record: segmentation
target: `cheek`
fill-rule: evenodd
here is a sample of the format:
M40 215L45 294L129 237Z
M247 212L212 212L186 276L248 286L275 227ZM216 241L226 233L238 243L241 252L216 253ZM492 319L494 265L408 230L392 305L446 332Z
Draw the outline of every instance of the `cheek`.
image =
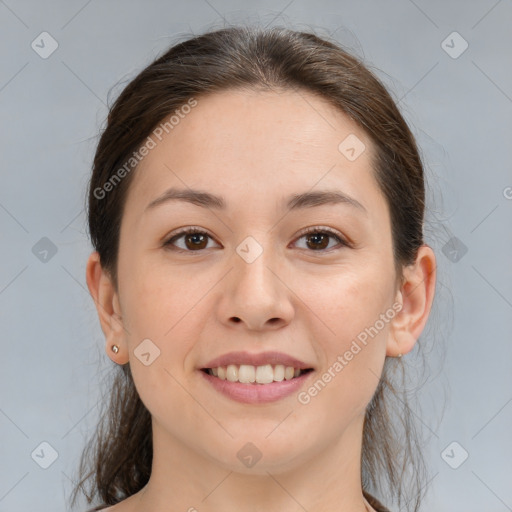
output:
M377 387L386 357L386 343L390 328L391 314L386 317L386 312L392 311L389 301L381 299L377 293L369 294L359 286L355 288L346 287L347 296L336 296L344 301L340 307L327 302L325 311L331 311L327 324L336 335L325 335L325 328L319 327L317 340L321 340L321 346L323 363L315 378L298 398L299 403L306 405L311 404L311 413L319 421L329 425L347 424L356 417L363 414Z
M134 263L131 267L133 271L124 275L124 286L121 294L129 328L131 334L137 337L144 336L155 340L167 340L173 332L182 328L186 324L190 314L199 300L203 291L203 286L192 281L183 276L179 269L163 268L157 264L145 265L141 263Z
M171 366L163 348L162 355L149 366L144 366L134 359L129 362L132 369L132 374L136 389L141 400L152 416L152 422L164 426L165 430L172 431L175 436L183 441L193 432L198 432L205 423L205 418L195 400L191 399L191 394L187 389L183 375L178 369Z
M321 346L323 367L318 378L323 379L315 388L322 389L331 389L324 396L341 406L350 408L350 404L355 407L362 403L366 404L373 394L381 373L385 358L387 338L394 313L392 308L393 290L392 275L379 267L368 265L364 270L351 272L347 271L342 272L322 287L316 286L316 292L309 295L308 306L321 321L315 323L316 338ZM304 292L311 289L311 283L304 282ZM312 388L311 395L316 392ZM383 275L390 278L383 279Z
M341 271L337 274L331 274L329 278L313 281L306 277L301 279L302 289L299 293L301 297L307 297L306 304L327 328L324 332L328 333L329 345L335 347L342 348L359 334L374 325L392 306L393 294L393 286L392 277L390 273L379 267L368 265L357 269ZM379 331L385 330L383 325L379 322Z
M197 307L199 290L189 290L175 278L171 278L155 266L145 272L141 272L134 278L126 289L127 314L129 318L130 331L129 336L130 364L135 385L142 401L153 417L155 421L162 423L168 422L170 412L179 411L180 420L177 427L178 431L181 425L191 425L197 422L197 411L194 411L194 403L183 387L186 378L185 371L185 363L194 341L197 328L192 320ZM149 345L150 358L156 356L151 364L145 365L139 348L141 341L148 337L155 346Z

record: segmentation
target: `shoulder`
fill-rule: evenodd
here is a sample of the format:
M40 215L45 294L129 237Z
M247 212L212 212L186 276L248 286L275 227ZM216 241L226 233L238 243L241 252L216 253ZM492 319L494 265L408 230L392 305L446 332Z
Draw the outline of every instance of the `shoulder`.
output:
M89 509L88 509L83 512L122 512L129 511L133 510L133 505L131 502L138 493L136 493L128 498L121 501L115 504L101 504Z
M364 496L373 509L377 512L390 512L388 508L387 508L377 499L371 495L367 493L364 493Z

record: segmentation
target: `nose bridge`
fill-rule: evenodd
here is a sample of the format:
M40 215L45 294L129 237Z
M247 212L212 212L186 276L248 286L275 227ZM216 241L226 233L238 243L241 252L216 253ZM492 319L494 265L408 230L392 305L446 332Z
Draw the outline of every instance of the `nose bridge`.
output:
M246 237L236 248L232 258L233 270L230 275L223 293L221 312L220 313L225 321L244 322L248 328L255 329L264 327L268 323L274 325L281 324L290 320L293 313L288 290L279 277L279 254L273 247L270 233L264 234L260 233Z
M255 302L267 301L276 296L277 291L275 281L277 278L269 269L276 266L276 255L271 246L270 241L271 237L268 233L264 235L262 234L251 235L247 237L237 246L234 257L234 264L235 268L234 277L238 295L244 296L244 302Z

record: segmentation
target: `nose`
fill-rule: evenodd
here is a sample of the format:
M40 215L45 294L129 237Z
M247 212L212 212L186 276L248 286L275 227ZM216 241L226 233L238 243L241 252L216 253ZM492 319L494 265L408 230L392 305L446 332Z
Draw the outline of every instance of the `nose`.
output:
M237 253L233 254L232 262L233 267L224 280L222 294L217 310L220 320L229 327L254 331L263 330L276 330L289 324L294 316L293 295L286 278L283 264L278 261L278 257L269 249L265 248L261 254L252 262L247 261Z

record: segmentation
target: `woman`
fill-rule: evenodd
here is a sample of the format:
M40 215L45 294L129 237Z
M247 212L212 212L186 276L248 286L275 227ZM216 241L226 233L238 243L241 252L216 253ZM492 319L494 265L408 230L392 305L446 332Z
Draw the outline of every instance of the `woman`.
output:
M403 510L418 510L421 498L421 459L414 452L414 431L399 432L400 423L408 426L407 405L398 419L392 412L393 374L403 366L401 357L413 349L426 324L435 292L435 254L423 241L424 181L422 165L413 136L386 89L361 63L335 44L311 34L278 28L233 27L204 34L174 46L139 74L115 101L98 145L89 191L89 226L94 250L87 263L86 277L106 340L106 353L119 366L108 410L81 464L82 479L74 495L90 480L90 498L102 501L95 510L126 512L263 510L268 511L387 511L376 494L397 502Z

